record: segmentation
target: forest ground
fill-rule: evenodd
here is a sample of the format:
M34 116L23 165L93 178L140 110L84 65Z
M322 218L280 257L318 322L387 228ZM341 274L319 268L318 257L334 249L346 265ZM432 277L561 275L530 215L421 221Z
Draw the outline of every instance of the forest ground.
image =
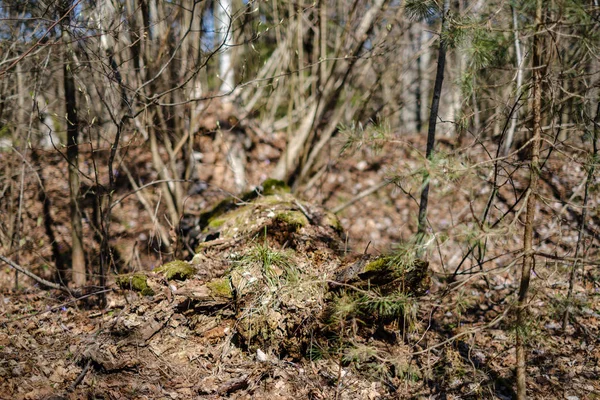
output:
M134 304L138 313L161 312L162 303L115 291L108 294L108 308L101 310L84 301L76 301L41 289L21 276L19 290L14 290L14 272L5 265L0 271L0 398L31 399L55 398L126 399L258 398L363 399L395 398L434 399L483 398L511 399L515 396L514 372L515 364L512 305L518 285L518 263L509 263L518 251L518 229L490 242L489 255L499 257L471 275L464 275L448 290L447 279L467 250L466 236L454 236L486 203L471 200L487 196L489 189L471 186L475 178L465 178L451 186L434 185L429 218L437 229L448 227L449 235L428 254L433 274L431 292L420 300L417 325L395 342L374 344L391 357L404 360L403 370L372 371L354 363L343 364L335 359L307 360L279 359L271 354L266 362L222 339L228 327L201 336L179 328L176 319L152 335L151 341L134 353L120 354L119 347L100 342L108 316L126 319ZM600 274L597 267L587 266L574 291L578 304L566 333L561 330L561 300L566 294L569 266L543 259L536 267L530 302L532 320L528 353L528 391L532 399L600 399ZM339 157L339 143L328 149L328 160L313 185L297 196L332 209L348 202L364 190L379 185L387 177L415 167L419 163L424 137L403 137L377 151L365 147L349 157ZM390 184L351 204L338 213L347 235L348 249L377 254L410 237L416 230L418 188L406 177L406 186ZM149 270L166 260L152 251L152 222L132 195L114 209L112 243L130 270ZM197 176L208 185L205 190L186 198L186 212L198 213L234 191L232 175L226 161L228 134L208 134L197 137L197 147L203 153ZM30 181L25 191L24 250L19 253L19 263L48 278L51 274L50 257L35 180ZM68 247L68 209L64 162L57 154L48 153L43 171L46 195L52 200L52 211L57 240ZM263 181L281 153L283 136L270 140L257 139L249 151L247 165L249 189ZM582 180L582 171L570 171L567 162L548 165L549 177L541 190L568 198ZM557 227L554 215L541 214L538 218L538 240L545 238L539 249L551 253L560 247L560 240L573 240L573 230ZM128 153L129 167L147 182L156 177L149 167L150 157L144 147L131 146ZM112 358L101 365L80 363L80 354L105 344L104 357ZM90 227L86 225L86 244L93 265L97 247ZM132 190L124 183L117 192L118 198ZM524 185L524 175L515 177L516 185ZM477 267L468 262L463 270ZM477 150L471 157L482 157Z

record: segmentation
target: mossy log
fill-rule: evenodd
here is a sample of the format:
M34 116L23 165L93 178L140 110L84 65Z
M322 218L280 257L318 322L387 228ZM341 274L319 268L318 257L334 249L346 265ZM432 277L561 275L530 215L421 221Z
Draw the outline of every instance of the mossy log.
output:
M347 256L339 219L332 212L295 198L286 186L276 181L267 181L261 189L246 194L236 199L226 199L202 215L197 230L202 232L201 241L191 262L174 261L157 268L153 273L132 278L120 278L117 282L121 288L134 287L130 282L143 282L159 296L166 292L170 304L189 319L198 321L196 331L203 335L212 335L225 320L233 328L240 342L250 348L254 347L283 349L289 354L300 354L302 348L313 333L322 332L320 327L341 295L354 297L357 315L376 305L381 311L361 314L360 319L366 323L380 316L394 316L406 309L392 305L390 313L382 312L379 304L402 301L402 296L412 299L427 292L429 281L426 262L397 254L375 256L369 255Z
M428 262L418 259L408 259L397 254L381 255L372 255L366 254L351 258L338 270L329 286L333 291L343 287L351 287L370 290L377 288L383 294L399 291L417 296L423 295L429 290L430 280L428 273Z

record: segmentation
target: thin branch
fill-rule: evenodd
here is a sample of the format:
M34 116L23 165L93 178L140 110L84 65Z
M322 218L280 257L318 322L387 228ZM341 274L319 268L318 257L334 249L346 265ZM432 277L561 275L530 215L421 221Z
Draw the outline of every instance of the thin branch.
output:
M40 277L28 270L9 259L2 255L0 255L0 260L8 264L9 266L34 280L40 284L50 288L62 291L71 294L70 289L65 286L60 285L56 283L51 282L45 279Z
M371 187L364 190L350 200L332 209L331 211L336 214L355 203L363 198L368 196L371 194L376 192L387 185L392 182L388 180L385 180Z

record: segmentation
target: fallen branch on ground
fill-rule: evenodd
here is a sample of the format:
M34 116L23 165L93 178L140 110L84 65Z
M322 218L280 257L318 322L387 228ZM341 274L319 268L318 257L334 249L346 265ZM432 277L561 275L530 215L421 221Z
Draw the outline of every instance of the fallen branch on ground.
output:
M1 255L0 254L0 259L19 272L29 277L42 285L46 286L50 288L62 291L66 293L71 294L71 290L67 287L56 283L51 282L36 275L30 271L22 267L11 260Z

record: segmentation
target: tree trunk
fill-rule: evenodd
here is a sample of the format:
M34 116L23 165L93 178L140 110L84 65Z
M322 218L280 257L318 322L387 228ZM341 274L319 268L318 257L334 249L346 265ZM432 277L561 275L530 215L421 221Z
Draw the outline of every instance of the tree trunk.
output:
M416 77L414 97L415 95L415 116L414 114L415 122L415 131L419 134L421 133L422 125L422 117L421 119L422 111L421 103L422 93L422 75L423 63L422 56L418 56L416 60L415 67ZM422 43L424 34L422 29L419 29L418 35L412 40L417 42L413 46L414 52L419 52L421 44Z
M435 143L436 125L444 75L446 56L446 45L443 40L443 36L448 28L448 24L447 15L449 11L449 0L445 0L443 10L438 58L438 62L436 76L429 120L426 153L427 160L430 161L432 156ZM419 206L417 239L420 246L425 235L427 223L427 214L429 187L429 174L425 173L423 181L421 196ZM421 257L424 249L420 248L417 251L417 256Z
M522 56L519 36L517 15L516 10L512 5L511 7L513 20L516 61L517 72L516 79L516 84L515 101L518 102L520 98L523 76ZM504 144L502 154L506 155L509 154L514 138L518 117L519 109L516 107L513 115L511 115L511 122Z
M526 400L526 365L525 342L524 334L527 316L527 298L531 274L535 261L533 246L533 235L538 183L540 170L539 161L540 157L541 127L541 110L542 56L543 47L541 35L542 31L542 0L537 0L536 15L536 32L533 39L533 104L532 108L533 114L533 136L531 145L529 194L527 200L526 216L524 230L524 252L517 306L516 350L517 366L517 400Z
M63 74L67 122L67 147L68 175L70 194L70 216L71 220L72 258L72 280L75 286L83 286L86 282L86 269L83 245L82 220L82 216L79 202L80 194L80 189L78 155L79 123L77 110L76 93L73 70L74 65L71 60L70 35L66 30L63 30L62 36L65 47L63 69Z
M581 218L578 233L578 237L575 249L574 257L575 259L571 268L570 274L568 291L566 300L567 306L564 313L562 326L563 332L567 331L571 306L571 300L573 295L573 291L578 264L578 259L586 223L590 189L590 185L594 180L594 175L596 162L598 155L598 151L597 140L599 136L600 112L600 101L597 105L596 115L593 121L592 148L592 161L588 168L588 172L585 183L583 204Z
M221 46L221 50L219 60L219 76L223 82L220 87L220 91L225 93L230 92L235 88L233 64L231 58L232 36L231 28L232 22L231 14L232 12L232 0L220 0L216 2L215 19L215 24L218 35L218 46Z

